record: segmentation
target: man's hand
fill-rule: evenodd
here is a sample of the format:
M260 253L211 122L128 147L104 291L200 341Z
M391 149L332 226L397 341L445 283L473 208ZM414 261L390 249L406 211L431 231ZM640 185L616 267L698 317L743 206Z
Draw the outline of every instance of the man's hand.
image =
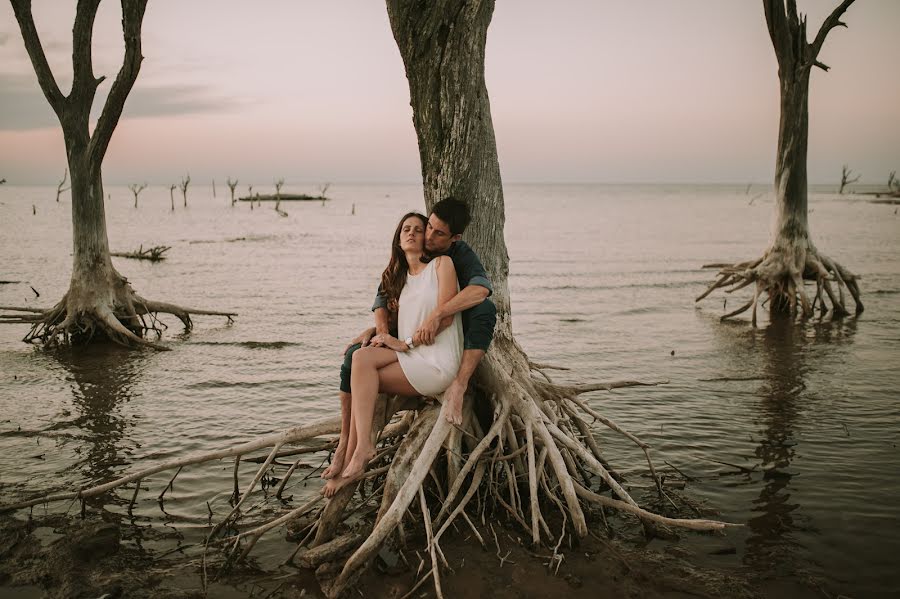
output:
M343 349L342 355L348 351L350 347L358 343L363 347L367 346L372 338L376 331L374 327L370 327L362 332L358 336L351 340L349 344Z
M458 426L462 426L462 411L464 396L466 388L455 379L445 391L443 397L443 402L447 404L446 418L450 423Z
M413 336L414 343L418 345L432 345L435 341L437 335L441 320L437 314L433 313L424 320Z

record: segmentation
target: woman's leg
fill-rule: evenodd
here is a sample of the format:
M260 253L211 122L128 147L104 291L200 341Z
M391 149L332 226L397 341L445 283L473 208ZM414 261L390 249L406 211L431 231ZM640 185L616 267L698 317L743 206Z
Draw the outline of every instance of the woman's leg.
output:
M369 460L374 457L375 451L372 436L372 422L376 398L379 392L383 392L407 395L418 395L403 373L397 360L397 352L383 348L364 348L354 353L351 377L352 397L351 408L352 420L356 435L356 446L349 463L343 471L342 476L349 479L357 478L364 472Z

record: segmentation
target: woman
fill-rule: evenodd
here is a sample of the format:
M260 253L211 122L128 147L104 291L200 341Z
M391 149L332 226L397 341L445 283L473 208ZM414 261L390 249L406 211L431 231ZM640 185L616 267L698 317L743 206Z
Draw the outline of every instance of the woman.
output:
M458 291L458 283L452 259L442 255L429 262L423 261L427 218L413 211L402 218L393 236L390 262L382 275L382 289L390 307L395 307L399 339L389 335L376 335L371 341L384 347L364 347L357 350L352 357L349 410L345 410L346 402L342 402L342 432L332 465L322 476L330 478L323 491L328 498L345 485L361 477L375 453L371 431L376 397L380 393L408 396L434 396L443 392L453 379L459 368L462 352L462 330L460 313L443 321L433 345L412 347L412 337L419 326L436 307L452 298ZM345 466L344 456L351 456Z

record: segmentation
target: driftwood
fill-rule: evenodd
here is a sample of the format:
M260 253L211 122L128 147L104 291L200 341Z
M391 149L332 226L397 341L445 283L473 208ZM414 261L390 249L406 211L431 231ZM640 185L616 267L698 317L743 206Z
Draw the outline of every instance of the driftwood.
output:
M330 198L323 196L312 196L304 194L280 194L280 202L281 201L320 201L329 200ZM257 194L250 196L246 196L238 198L238 201L245 202L279 201L279 196L276 194Z
M166 258L163 254L171 248L170 246L155 246L145 250L141 244L139 250L130 252L111 252L110 255L113 256L134 259L147 260L155 262L164 260Z

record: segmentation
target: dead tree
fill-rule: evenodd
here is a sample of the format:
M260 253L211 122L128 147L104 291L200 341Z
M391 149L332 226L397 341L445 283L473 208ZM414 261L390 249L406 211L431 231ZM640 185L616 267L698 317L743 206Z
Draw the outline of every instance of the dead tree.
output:
M275 210L280 216L285 217L289 215L286 212L280 209L281 194L281 190L284 184L284 179L282 178L275 182L276 194L276 199Z
M212 189L214 198L218 197L217 196L216 191L216 186L215 179L213 179L212 182Z
M66 168L64 172L64 177L59 183L57 189L56 201L58 204L60 197L61 193L70 189L70 187L65 187L66 182L68 177L68 168Z
M889 191L893 191L894 184L896 180L896 172L895 170L890 172L889 177L887 184L888 189Z
M146 183L142 184L130 184L129 187L134 196L134 208L138 208L138 199L139 193L147 187Z
M253 199L252 191L253 189L253 185L251 184L252 185L248 185L248 197L250 197L250 203L249 201L251 212L253 209L254 204Z
M184 207L187 207L187 190L189 185L191 181L190 175L188 173L182 180L179 186L183 196Z
M170 188L170 193L171 211L175 211L174 202L174 191L177 187L177 185L175 184L171 184L169 190Z
M227 186L229 187L231 196L231 206L234 206L236 200L234 195L236 186L237 186L239 181L237 179L233 180L229 177L227 180Z
M848 165L843 165L842 170L841 185L840 183L839 193L841 196L844 192L845 186L857 182L860 178L860 174L851 179L852 169L848 169Z
M848 315L844 293L845 287L852 294L858 314L864 310L856 276L814 246L809 232L807 165L809 76L814 66L827 71L829 67L819 61L819 54L829 32L837 26L847 27L840 19L854 0L844 0L825 20L812 43L807 42L805 17L798 14L795 0L763 0L766 21L777 59L780 88L780 118L774 181L775 201L775 227L770 245L761 258L735 264L710 265L721 269L716 279L696 301L703 299L716 289L726 287L726 294L751 285L755 287L751 299L736 310L724 315L722 319L730 318L752 308L752 324L756 326L756 312L759 301L768 299L770 313L800 314L804 317L812 316L817 303L823 313L828 310L823 292L831 302L833 318ZM816 283L816 294L811 302L804 287L805 279ZM837 294L831 283L836 283Z
M0 322L29 324L31 328L24 341L49 344L90 340L104 337L125 345L136 344L164 348L145 339L144 332L159 330L154 326L155 314L161 312L175 314L189 329L191 325L190 314L212 313L230 317L234 314L196 310L144 299L136 294L127 279L117 272L111 262L106 225L101 167L112 135L141 67L141 29L147 0L122 0L122 22L125 47L123 64L110 90L100 116L92 132L89 127L90 110L98 87L106 78L94 76L92 64L92 36L95 17L100 0L83 0L78 3L73 30L72 85L68 97L60 91L45 55L33 18L30 0L11 0L12 7L28 53L42 91L57 116L62 127L71 182L73 237L73 270L68 291L54 307L43 310L28 308L3 308L16 313L1 316ZM149 326L144 318L147 314L152 318Z

